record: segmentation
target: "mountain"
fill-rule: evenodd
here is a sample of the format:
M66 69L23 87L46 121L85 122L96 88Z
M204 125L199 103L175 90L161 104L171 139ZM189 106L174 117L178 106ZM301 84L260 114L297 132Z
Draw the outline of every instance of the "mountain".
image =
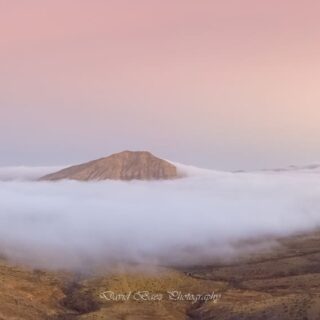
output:
M119 153L113 154L107 157L81 164L69 167L54 173L43 176L40 180L51 180L51 181L64 179L68 179L84 181L93 180L105 180L109 179L116 180L131 180L135 179L142 180L150 180L171 179L178 178L177 167L165 160L158 158L149 152L145 151L124 151Z

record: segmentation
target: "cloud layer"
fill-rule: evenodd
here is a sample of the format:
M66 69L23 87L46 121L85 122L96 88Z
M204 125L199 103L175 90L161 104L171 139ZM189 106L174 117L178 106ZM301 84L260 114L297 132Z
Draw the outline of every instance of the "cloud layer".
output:
M9 167L0 167L0 181L18 180L21 181L31 180L35 180L49 173L58 171L59 170L63 168L60 166L50 166L48 167L44 166L38 167L16 166L11 166Z
M140 181L124 182L117 181L89 182L64 181L58 182L16 181L0 181L0 253L10 259L21 261L39 266L81 268L118 261L150 262L164 264L201 263L206 259L212 261L239 253L239 242L254 239L263 239L290 235L298 232L311 231L320 226L320 177L318 173L287 172L283 173L234 173L199 171L194 169L188 178L169 181L149 182ZM27 167L22 173L0 170L2 178L35 177ZM185 166L183 170L191 170Z

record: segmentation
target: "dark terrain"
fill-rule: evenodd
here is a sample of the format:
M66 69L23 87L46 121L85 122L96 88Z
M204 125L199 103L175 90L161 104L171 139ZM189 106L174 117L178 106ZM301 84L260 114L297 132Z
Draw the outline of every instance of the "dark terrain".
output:
M177 269L163 267L127 266L119 265L111 270L100 269L88 274L76 274L68 272L52 272L13 265L2 259L0 267L0 319L11 320L23 319L46 320L108 319L112 320L173 319L197 319L201 320L212 319L234 320L243 319L280 319L287 320L320 319L320 233L313 233L279 240L281 245L271 252L252 255L248 258L224 265L220 264L207 266L188 267ZM100 297L101 292L111 290L118 294L145 290L151 293L164 293L164 299L160 301L130 301L126 302L106 301ZM178 290L184 293L205 294L214 291L222 297L217 301L192 303L191 301L170 301L165 293L170 290Z

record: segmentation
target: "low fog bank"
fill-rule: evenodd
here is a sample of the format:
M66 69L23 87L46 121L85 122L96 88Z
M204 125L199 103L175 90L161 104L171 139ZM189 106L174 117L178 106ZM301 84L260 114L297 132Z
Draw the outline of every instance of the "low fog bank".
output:
M59 166L45 166L37 167L17 166L12 166L8 167L0 167L0 181L8 181L12 180L25 181L29 181L36 180L43 176L60 170L64 168L65 167Z
M118 181L88 182L67 181L53 182L23 181L0 181L0 254L10 259L44 267L59 268L82 268L101 263L105 264L117 261L178 265L183 264L199 264L217 259L232 257L268 246L269 242L251 242L246 240L257 239L270 239L281 236L287 236L299 232L311 231L320 226L320 174L272 173L232 173L191 170L189 178L166 181L149 182L141 181L122 182Z

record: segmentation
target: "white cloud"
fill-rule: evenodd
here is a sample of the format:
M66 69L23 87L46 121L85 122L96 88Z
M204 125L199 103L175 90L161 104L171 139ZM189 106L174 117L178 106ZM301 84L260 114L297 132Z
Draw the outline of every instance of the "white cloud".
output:
M0 167L0 181L18 180L22 181L31 180L36 180L42 176L62 169L64 167L58 166L51 166L46 167L46 166L39 167L17 166L11 166L7 167Z
M125 182L115 181L91 182L62 181L58 182L18 181L0 181L0 253L11 259L21 260L38 266L82 268L97 263L106 263L116 260L145 261L165 264L188 263L199 263L207 259L217 259L239 253L239 242L255 238L270 238L308 231L320 226L320 183L319 174L305 174L292 172L282 173L240 173L208 172L197 175L194 170L192 176L179 180L150 182L140 181Z

